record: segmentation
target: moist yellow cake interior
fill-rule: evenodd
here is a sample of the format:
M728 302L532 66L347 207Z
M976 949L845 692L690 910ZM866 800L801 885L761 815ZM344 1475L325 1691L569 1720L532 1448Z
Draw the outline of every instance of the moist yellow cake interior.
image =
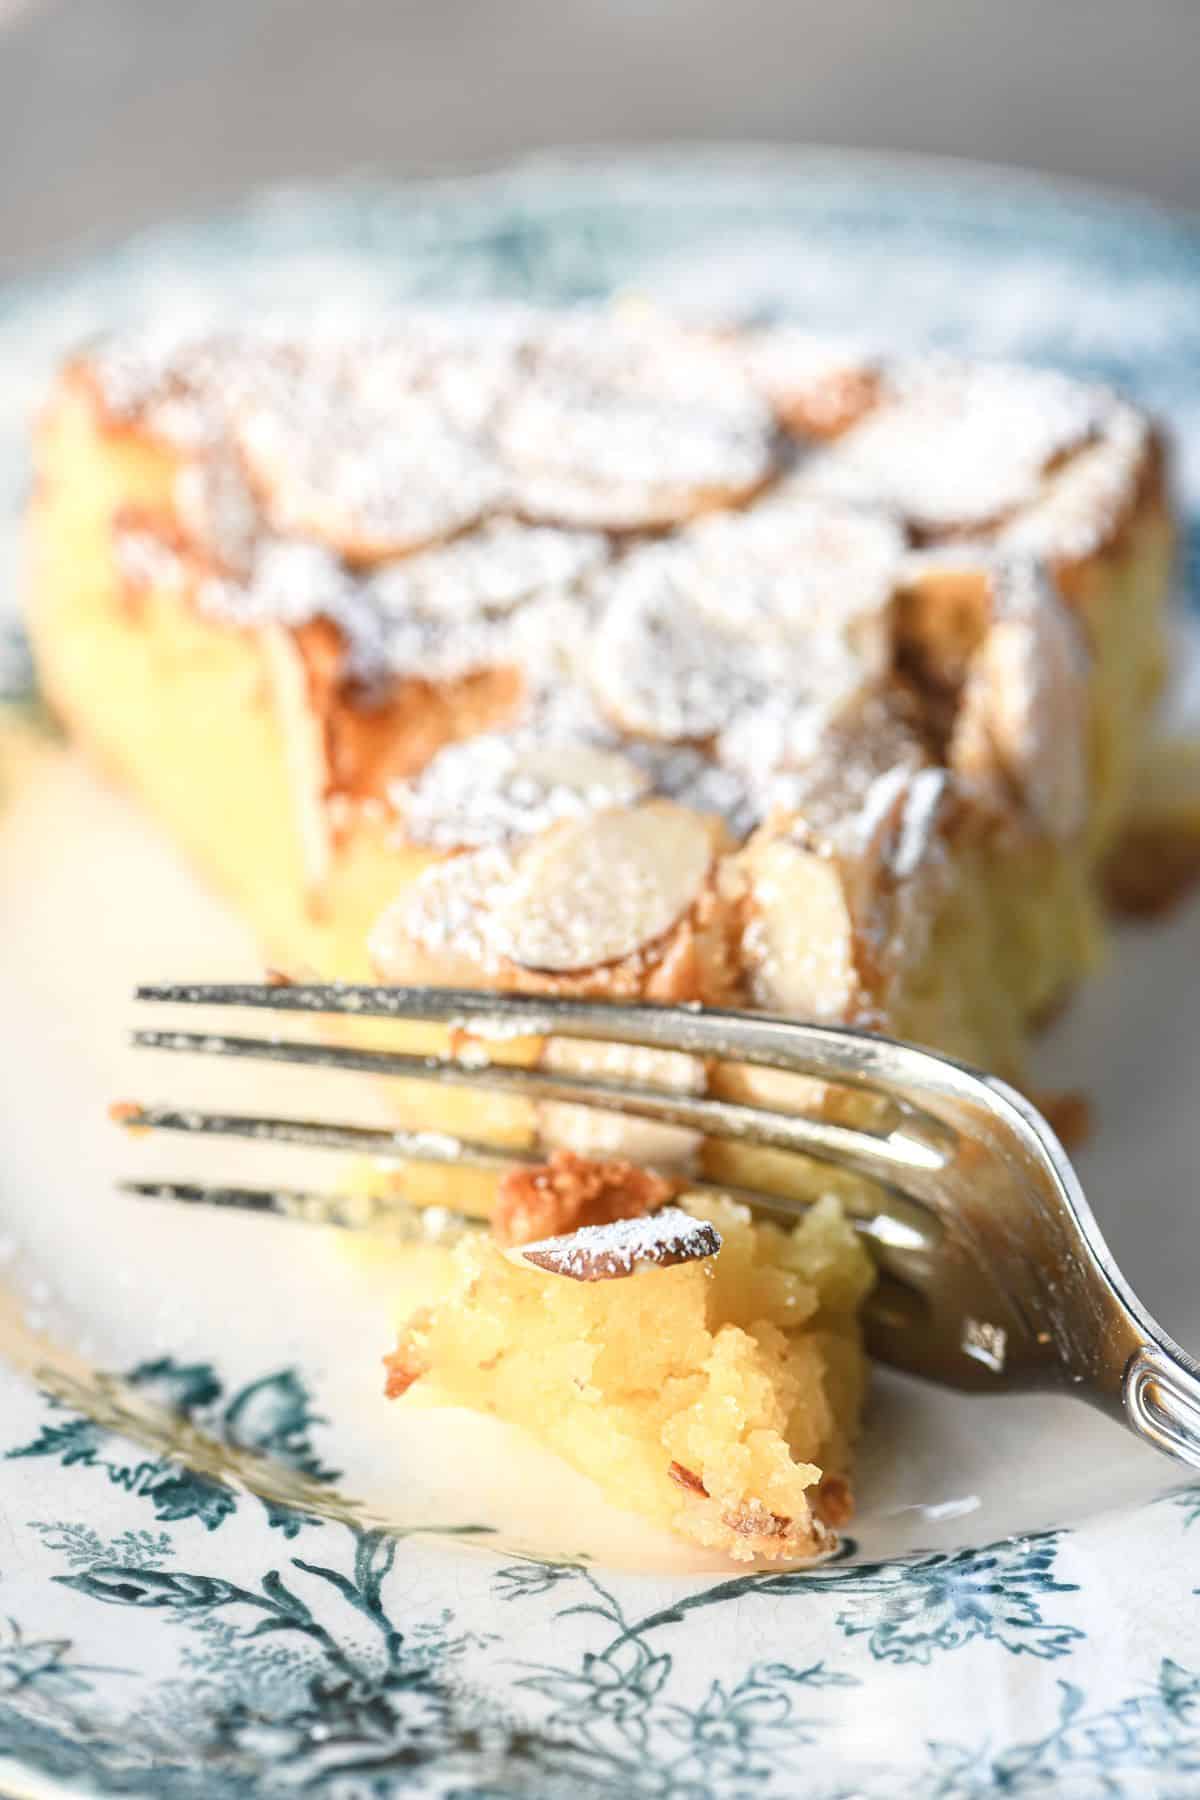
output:
M718 1255L672 1267L643 1267L622 1280L575 1280L535 1268L485 1237L470 1237L456 1248L449 1292L407 1324L391 1361L393 1391L410 1404L470 1406L526 1428L599 1483L616 1503L735 1559L801 1557L829 1548L833 1538L822 1514L844 1523L853 1430L866 1380L855 1315L872 1277L868 1258L833 1200L819 1203L793 1231L752 1222L746 1209L729 1201L684 1194L680 1206L717 1227L722 1242Z

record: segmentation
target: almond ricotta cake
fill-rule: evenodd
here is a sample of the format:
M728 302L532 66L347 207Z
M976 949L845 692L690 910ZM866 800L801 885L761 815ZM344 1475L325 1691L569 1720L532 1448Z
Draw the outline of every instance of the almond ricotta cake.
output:
M870 1262L834 1199L823 1199L790 1231L753 1220L744 1205L685 1193L668 1205L629 1164L588 1164L563 1151L547 1169L509 1176L493 1232L460 1242L447 1294L408 1320L388 1364L388 1393L418 1403L453 1403L486 1411L527 1428L600 1484L615 1501L733 1559L799 1560L831 1549L834 1529L849 1519L851 1447L865 1386L865 1366L856 1329L856 1311L872 1282ZM534 1237L536 1218L554 1234Z
M640 308L554 312L496 309L395 315L352 337L274 327L191 339L145 329L88 347L64 367L37 430L28 615L44 692L82 744L132 789L253 925L273 966L292 974L753 1007L908 1036L1020 1080L1028 1033L1091 968L1099 948L1099 872L1129 809L1132 774L1164 663L1162 624L1173 538L1159 434L1127 400L1049 370L926 357L868 358L790 328L688 327ZM833 1199L844 1180L799 1159L581 1107L396 1084L396 1109L414 1123L551 1157L544 1240L600 1229L616 1240L540 1262L481 1235L456 1250L458 1298L405 1328L391 1386L482 1405L533 1429L635 1506L733 1554L811 1554L845 1489L861 1373L852 1325L867 1266ZM526 1039L493 1053L558 1069L628 1076L680 1091L834 1105L809 1083L678 1054ZM691 1177L802 1193L819 1205L792 1234L687 1194ZM406 1171L408 1197L462 1206L462 1173ZM490 1176L468 1198L510 1245L521 1239ZM398 1048L445 1048L444 1033L390 1027Z

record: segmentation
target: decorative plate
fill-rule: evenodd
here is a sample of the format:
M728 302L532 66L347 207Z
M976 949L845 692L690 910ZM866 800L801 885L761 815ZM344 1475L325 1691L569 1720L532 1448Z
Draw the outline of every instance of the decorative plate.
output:
M20 725L0 738L0 1014L5 1070L0 1127L0 1782L10 1794L128 1794L170 1800L592 1797L690 1799L1200 1794L1200 1492L1107 1421L1066 1400L971 1401L880 1375L861 1473L862 1517L839 1559L806 1573L738 1574L702 1563L598 1502L587 1484L498 1425L386 1409L374 1373L402 1303L403 1272L309 1229L148 1209L111 1191L123 1148L103 1110L133 1079L120 1036L134 979L253 971L253 947L127 806L59 747L19 698ZM630 288L696 309L800 315L822 328L1058 362L1126 384L1172 423L1200 552L1200 227L1137 204L972 169L795 152L699 153L548 162L442 183L271 194L214 221L172 227L0 294L0 488L5 600L15 599L28 418L62 349L97 328L151 312L204 315L287 303L346 312L396 298L498 294L567 301ZM1126 1272L1173 1332L1200 1342L1196 1287L1200 914L1129 938L1042 1052L1056 1085L1088 1090L1101 1123L1082 1174ZM13 629L3 677L15 697L28 681ZM174 1091L214 1099L195 1072L170 1070Z

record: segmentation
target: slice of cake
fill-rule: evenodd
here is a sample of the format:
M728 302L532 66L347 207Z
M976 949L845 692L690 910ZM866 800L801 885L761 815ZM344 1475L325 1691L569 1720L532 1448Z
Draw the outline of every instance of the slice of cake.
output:
M1028 1036L1096 961L1100 869L1129 810L1132 775L1163 663L1162 616L1172 538L1159 435L1136 409L1107 390L1045 371L860 353L786 332L699 331L641 311L400 313L350 338L270 328L184 340L139 331L83 351L63 371L37 430L29 624L45 695L96 758L125 781L250 922L284 973L766 1009L908 1036L1020 1080ZM851 1317L863 1280L824 1288L816 1267L835 1238L864 1265L828 1198L851 1180L803 1159L561 1101L394 1082L391 1099L405 1122L471 1139L643 1165L655 1179L772 1187L826 1202L791 1238L727 1209L714 1221L724 1247L583 1282L476 1240L461 1249L461 1301L411 1325L394 1376L527 1423L641 1510L728 1550L795 1555L819 1547L818 1470L844 1480L859 1377ZM836 1112L849 1102L813 1083L676 1053L525 1039L489 1049L545 1068ZM461 1205L466 1177L452 1166L400 1174L412 1198ZM479 1048L433 1028L372 1023L371 1039L418 1051ZM484 1214L509 1204L486 1176L468 1197ZM591 1223L582 1204L541 1239Z
M822 1201L791 1231L753 1221L745 1206L684 1192L673 1204L628 1165L599 1165L562 1153L551 1166L507 1178L497 1236L467 1238L454 1250L455 1276L443 1299L409 1319L388 1362L388 1393L411 1404L452 1404L487 1412L524 1428L598 1482L615 1503L734 1559L803 1560L828 1550L851 1514L850 1457L866 1378L855 1314L873 1279L867 1256L833 1200ZM551 1221L567 1231L529 1241L526 1236Z
M748 1004L892 1029L1019 1078L1028 1029L1076 985L1097 954L1096 866L1126 810L1131 770L1163 658L1160 621L1171 538L1159 438L1139 412L1107 391L1045 371L866 355L795 331L700 333L647 313L402 313L350 339L270 330L180 340L136 331L82 353L65 370L38 429L29 620L45 693L84 742L135 789L255 926L275 967L329 977L468 983L590 995ZM695 1164L695 1134L626 1126L602 1114L424 1087L395 1095L406 1117L464 1135ZM497 1052L562 1067L620 1067L619 1052L526 1042ZM649 1069L642 1077L737 1092L743 1076L680 1057ZM389 1030L397 1046L429 1050L445 1040L427 1026Z

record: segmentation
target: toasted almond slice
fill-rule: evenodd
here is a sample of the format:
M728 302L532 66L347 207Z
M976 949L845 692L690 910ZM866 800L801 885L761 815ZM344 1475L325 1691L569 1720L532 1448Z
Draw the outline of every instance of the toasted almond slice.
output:
M450 542L397 561L374 578L372 596L386 617L403 617L415 611L442 617L450 624L463 624L482 612L499 616L546 592L567 589L608 560L608 541L602 534L529 526L510 519L494 519Z
M1087 752L1087 656L1079 624L1038 566L1024 559L996 567L992 580L992 624L968 666L966 683L949 750L951 768L990 789L1000 801L1015 796L1034 828L1062 840L1076 835L1087 822L1089 791Z
M779 654L702 616L671 590L654 596L629 589L617 593L602 614L593 644L587 646L587 673L602 709L624 730L667 743L709 739L732 722L752 714L766 702Z
M867 1017L877 1010L896 962L897 943L929 925L941 867L940 835L950 794L950 779L943 769L898 766L875 777L853 814L824 829L803 817L784 834L753 839L740 860L745 890L745 926L742 949L754 997L762 1005L812 1019L833 1021Z
M997 541L1005 547L1042 556L1058 562L1091 556L1108 544L1134 505L1154 452L1154 438L1147 418L1131 406L1119 401L1102 424L1100 436L1048 472L1041 497L1019 512L1000 530Z
M368 950L373 966L383 980L399 983L428 980L469 985L495 966L497 958L492 926L492 908L496 897L516 880L514 860L501 848L489 847L467 854L445 858L426 869L385 909L368 936Z
M771 476L776 454L774 421L763 399L724 345L703 341L662 319L643 316L584 313L545 319L529 339L519 381L495 420L495 431L519 513L531 518L624 531L677 524L711 505L745 498Z
M507 1253L512 1260L529 1264L550 1273L583 1282L627 1278L642 1268L669 1267L688 1262L705 1260L718 1254L722 1240L715 1226L671 1206L654 1213L598 1226L585 1227L567 1235L522 1246Z
M791 718L831 719L890 667L893 601L903 553L903 538L888 520L857 510L813 501L789 482L748 512L705 519L671 540L636 549L597 579L595 591L600 618L582 671L607 713L626 729L659 740L709 739L757 717L774 699Z
M623 754L587 744L531 746L518 753L513 762L511 779L515 784L542 792L561 791L579 801L586 811L630 805L649 791L648 774Z
M927 539L948 533L992 528L1040 496L1046 471L1060 459L1082 448L1102 430L1116 403L1110 392L1052 370L936 357L898 364L886 373L879 404L808 463L803 473L810 491L885 507Z
M563 822L522 853L517 880L496 890L494 897L494 941L513 962L530 969L566 973L616 961L645 948L664 936L698 898L714 856L714 829L710 821L667 802L656 801L632 810L619 809Z
M238 445L270 526L283 534L312 536L355 562L367 563L434 544L479 521L503 496L503 474L491 451L449 427L439 406L409 397L387 421L346 408L342 396L332 391L313 394L304 405L289 405L273 395L270 403L241 407L233 418Z
M853 1015L861 988L855 953L855 932L847 884L838 860L789 836L762 844L754 855L748 922L743 943L755 1004L816 1021L841 1021Z

